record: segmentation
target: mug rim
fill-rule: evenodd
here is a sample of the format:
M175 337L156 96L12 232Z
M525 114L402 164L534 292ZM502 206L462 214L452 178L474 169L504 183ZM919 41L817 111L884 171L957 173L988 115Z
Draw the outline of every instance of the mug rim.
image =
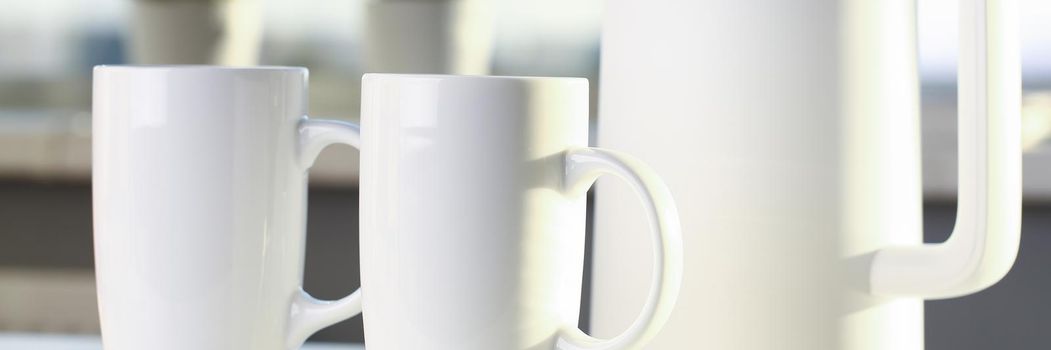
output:
M167 64L151 65L147 64L141 65L136 64L122 65L97 65L93 67L93 71L134 71L138 72L155 71L202 71L225 72L290 72L294 73L298 72L305 73L308 71L306 67L286 66L230 66L208 65L189 65Z
M578 77L563 77L541 76L511 76L489 75L468 75L446 74L423 74L401 73L364 73L361 80L390 78L391 79L443 79L466 80L506 81L584 81L588 81L588 78Z

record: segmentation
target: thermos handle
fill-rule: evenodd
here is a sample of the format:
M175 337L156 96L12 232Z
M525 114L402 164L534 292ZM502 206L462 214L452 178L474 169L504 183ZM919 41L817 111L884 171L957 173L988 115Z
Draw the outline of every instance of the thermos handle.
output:
M955 229L945 243L890 247L877 251L872 261L870 280L872 293L879 295L931 298L948 298L977 292L999 281L1011 267L1016 257L1020 236L1021 206L1021 158L1020 119L1021 89L1017 9L1013 0L961 0L959 71L958 97L959 193Z
M336 301L324 301L316 299L300 288L299 292L293 298L288 326L287 341L286 348L290 350L298 349L310 335L323 328L361 313L362 307L360 288L352 294ZM359 148L361 140L360 127L353 123L331 120L314 120L304 117L299 123L299 155L300 165L304 171L308 170L322 150L329 145L338 144L344 144Z
M576 327L566 327L559 336L556 347L561 350L605 349L639 349L660 331L667 320L675 304L681 283L683 270L681 229L677 210L670 192L662 181L650 168L631 156L608 150L596 148L582 148L568 151L565 155L564 191L571 195L583 195L602 174L614 175L626 181L643 200L645 209L653 236L653 251L654 261L650 292L641 313L627 330L615 338L603 340L588 336Z

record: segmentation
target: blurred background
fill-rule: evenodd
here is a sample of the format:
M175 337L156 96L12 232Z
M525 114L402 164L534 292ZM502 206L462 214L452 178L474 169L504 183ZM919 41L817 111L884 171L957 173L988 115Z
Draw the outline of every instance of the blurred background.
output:
M90 131L91 67L101 64L152 63L189 63L289 65L310 68L310 111L316 117L358 119L360 76L365 72L387 71L513 75L573 76L590 78L595 117L603 0L381 1L349 0L92 0L38 0L7 2L0 7L0 333L98 334L93 275L90 181ZM1051 147L1046 140L1051 129L1051 1L1022 0L1025 158L1025 211L1021 253L1013 271L999 284L974 296L927 303L927 349L1030 349L1050 345L1051 305L1044 298L1051 289L1051 278L1044 267L1051 266ZM939 242L950 232L955 213L956 139L956 12L954 0L919 0L919 16L923 112L923 155L928 241ZM348 147L328 148L311 173L305 289L321 298L339 298L357 287L357 153ZM429 39L386 19L413 13L418 23L452 21L458 29L435 40L449 40L454 48L431 57L390 58L377 56L377 52L399 52L398 41L368 40L370 31L427 44ZM361 342L361 318L357 317L314 335L316 341ZM177 49L157 43L179 42Z

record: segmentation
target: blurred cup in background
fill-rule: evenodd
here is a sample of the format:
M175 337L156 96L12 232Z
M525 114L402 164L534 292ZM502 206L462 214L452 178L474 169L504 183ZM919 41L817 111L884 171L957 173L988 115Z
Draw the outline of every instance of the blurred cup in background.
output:
M372 0L367 3L365 21L365 45L364 56L367 71L381 73L434 73L480 75L489 73L493 26L491 6L488 1L478 0Z
M203 64L237 66L254 65L258 62L262 30L261 6L258 0L135 0L132 12L129 57L132 63L141 64Z

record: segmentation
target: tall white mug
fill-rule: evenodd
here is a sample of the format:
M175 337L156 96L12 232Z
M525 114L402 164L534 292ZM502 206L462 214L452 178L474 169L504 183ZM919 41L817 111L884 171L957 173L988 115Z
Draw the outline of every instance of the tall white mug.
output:
M318 301L301 291L304 254L307 170L320 148L335 142L358 145L357 127L337 122L306 119L307 69L286 67L226 68L203 66L100 66L94 70L93 103L93 195L97 285L103 342L106 350L218 350L239 349L272 350L297 348L309 334L360 312L359 292L333 303Z
M549 78L366 74L363 80L362 114L361 219L362 288L366 344L370 350L441 349L455 350L574 349L621 349L642 347L662 326L674 305L681 277L681 241L677 214L670 193L653 172L632 157L604 149L588 148L588 85L585 79ZM630 328L609 340L593 339L577 329L583 267L586 190L602 173L622 177L642 199L652 234L654 262L647 303Z

